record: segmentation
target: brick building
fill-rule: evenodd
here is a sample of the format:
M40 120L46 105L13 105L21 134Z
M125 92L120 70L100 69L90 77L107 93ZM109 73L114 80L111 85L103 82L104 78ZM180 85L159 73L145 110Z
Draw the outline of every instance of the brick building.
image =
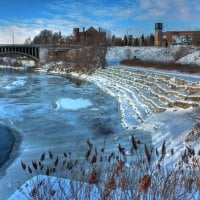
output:
M80 32L79 28L74 28L73 31L73 40L74 44L90 45L97 44L105 44L106 42L106 32L101 30L102 29L97 30L93 27L91 27L88 29L86 31L84 27L82 32Z
M168 31L164 33L163 34L163 39L166 41L168 45L183 44L187 44L200 45L200 31Z
M196 45L200 45L200 31L171 31L163 32L163 24L161 23L156 23L155 26L155 41L154 45L158 47L160 46L171 45L181 44Z

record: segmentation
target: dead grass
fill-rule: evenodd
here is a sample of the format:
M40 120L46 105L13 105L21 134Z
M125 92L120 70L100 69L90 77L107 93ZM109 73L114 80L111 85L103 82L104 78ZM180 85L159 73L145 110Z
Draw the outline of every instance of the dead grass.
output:
M185 65L172 62L166 63L162 62L144 61L136 59L131 59L127 60L123 60L119 63L121 64L129 66L133 66L149 68L153 68L161 70L166 70L182 72L194 74L196 73L200 73L200 66L196 65L191 65L185 64Z
M117 194L119 199L145 199L160 200L173 199L181 200L184 199L200 199L200 157L199 152L195 152L192 148L187 148L181 157L179 162L174 166L167 167L165 164L166 148L167 148L164 141L160 151L144 144L132 136L130 147L122 147L119 143L118 148L118 152L113 152L107 155L105 144L100 148L94 146L88 138L87 143L88 149L85 154L85 163L80 163L72 158L72 154L69 152L64 152L63 155L56 156L50 151L46 153L43 153L38 161L33 161L28 164L21 162L22 169L30 176L41 174L44 174L49 177L54 176L72 180L70 186L74 190L70 194L71 196L65 192L63 182L60 182L60 197L57 199L90 199L91 186L96 186L100 193L101 199L107 200L116 198L116 190L121 192ZM54 191L52 185L47 183L39 182L30 192L28 199L48 199L47 196L53 197L59 191ZM76 196L81 189L79 186L79 191L73 186L73 180L79 181L83 184L87 183L87 188L82 192L82 196ZM172 160L175 153L172 148L171 153Z

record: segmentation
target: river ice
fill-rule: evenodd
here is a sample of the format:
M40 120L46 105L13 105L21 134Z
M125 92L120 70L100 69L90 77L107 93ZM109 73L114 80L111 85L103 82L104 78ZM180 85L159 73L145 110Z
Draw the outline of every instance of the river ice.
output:
M74 80L70 81L64 77L34 74L19 72L6 73L0 71L0 83L0 98L0 123L17 131L21 137L21 140L17 140L10 155L10 159L0 168L0 188L1 200L8 198L16 189L20 185L30 178L21 170L21 160L28 163L32 160L37 160L44 151L50 150L55 154L60 155L64 152L70 151L81 162L85 157L85 152L87 147L86 142L88 137L96 146L100 147L106 142L108 153L117 149L119 142L123 145L129 143L130 133L124 130L120 123L120 117L117 104L113 98L101 91L98 87L91 83ZM13 88L6 88L6 85L12 85L14 81ZM146 141L151 142L150 136L147 137Z
M75 99L65 98L60 98L57 102L56 100L57 109L63 109L76 110L89 107L90 106L92 106L92 104L90 100L88 99L79 98Z

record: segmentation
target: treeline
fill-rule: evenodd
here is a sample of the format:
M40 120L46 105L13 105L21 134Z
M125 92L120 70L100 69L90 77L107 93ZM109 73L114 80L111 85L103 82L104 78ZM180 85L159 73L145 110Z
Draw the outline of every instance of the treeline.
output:
M31 42L30 38L26 39L25 41L26 45L27 43L36 44L55 44L59 42L63 37L60 31L58 32L54 32L50 30L45 30L47 29L43 30L38 34L38 35L34 37L32 41Z
M112 43L111 41L112 46L154 46L154 44L155 38L153 34L148 35L144 36L144 33L141 37L137 37L133 38L132 35L124 35L124 37L123 38L119 38L114 36L112 36Z

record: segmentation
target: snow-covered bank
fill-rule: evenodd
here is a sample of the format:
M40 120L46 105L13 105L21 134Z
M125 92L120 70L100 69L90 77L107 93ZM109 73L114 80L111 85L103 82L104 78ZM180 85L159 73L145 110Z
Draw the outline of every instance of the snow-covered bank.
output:
M178 60L177 63L184 64L192 64L199 65L200 67L200 50L198 50L185 56Z
M176 62L182 64L191 64L200 65L200 52L197 47L191 46L182 46L178 45L178 46L160 47L161 48L151 47L112 47L108 49L107 58L108 63L113 63L115 64L121 60L126 59L132 59L136 58L144 61L169 62Z
M192 108L200 105L199 98L200 100L200 77L188 75L181 76L181 73L173 74L169 73L161 74L155 70L149 71L145 71L145 69L137 69L119 66L121 67L109 68L105 70L98 70L91 76L83 74L81 75L75 73L71 73L72 76L90 81L96 84L105 92L114 97L119 104L119 106L121 117L121 122L124 128L131 130L140 129L152 132L153 142L158 148L165 139L169 143L169 148L174 148L174 143L182 143L182 148L184 147L185 139L187 133L193 127L194 123L187 118L188 113L192 112Z

